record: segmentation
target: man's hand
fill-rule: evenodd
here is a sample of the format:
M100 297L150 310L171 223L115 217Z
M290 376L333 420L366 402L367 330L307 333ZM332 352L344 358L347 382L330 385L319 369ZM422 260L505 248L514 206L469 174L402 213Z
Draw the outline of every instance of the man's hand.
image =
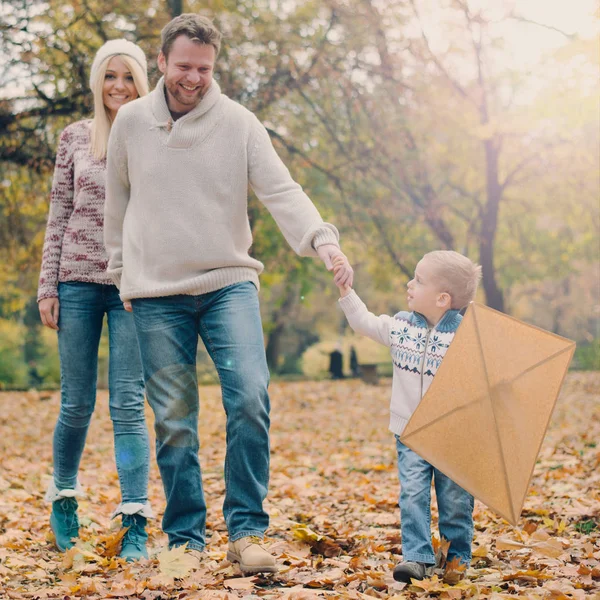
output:
M133 312L132 305L130 301L124 301L123 304L124 310L128 312Z
M43 325L55 330L59 329L58 325L59 311L59 301L57 297L52 297L40 300L38 307Z
M319 256L323 261L328 271L332 271L334 268L334 258L342 259L334 275L334 282L338 287L343 286L351 287L353 282L353 270L347 258L339 248L333 244L325 244L318 247L316 250Z

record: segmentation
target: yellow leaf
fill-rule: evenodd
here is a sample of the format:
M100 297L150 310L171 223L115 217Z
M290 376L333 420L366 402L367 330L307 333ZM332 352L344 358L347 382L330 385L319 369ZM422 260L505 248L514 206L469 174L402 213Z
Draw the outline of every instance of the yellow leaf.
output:
M562 534L567 527L567 523L563 518L560 523L557 529L557 533L560 534Z
M158 556L159 564L161 573L170 577L177 578L181 578L186 577L197 564L197 560L189 554L186 553L187 543L169 550L168 548L163 549Z
M544 525L547 527L554 528L555 524L554 520L547 517L544 517L543 520Z
M292 529L293 536L298 540L305 542L316 542L321 540L323 536L316 533L309 528L303 525L298 524L293 526Z

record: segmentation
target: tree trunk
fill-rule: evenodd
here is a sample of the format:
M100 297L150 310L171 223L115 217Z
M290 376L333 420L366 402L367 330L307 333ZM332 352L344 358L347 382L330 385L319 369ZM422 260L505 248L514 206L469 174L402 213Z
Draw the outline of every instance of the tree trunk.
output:
M283 293L284 299L282 303L273 315L274 326L268 336L266 348L266 353L267 363L270 370L276 372L279 364L279 360L281 353L281 339L285 331L289 316L297 301L298 295L298 283L292 282L287 284Z
M182 14L183 10L183 0L167 0L168 8L172 19Z
M479 246L479 257L482 268L482 282L486 297L487 305L499 311L504 312L504 297L502 291L497 284L494 263L494 251L499 207L502 191L498 178L498 169L499 153L498 148L493 139L486 139L484 143L486 167L486 203L483 209Z
M277 371L279 360L281 353L281 341L285 328L284 322L280 322L272 329L268 337L266 349L266 357L268 366L270 371L275 372Z

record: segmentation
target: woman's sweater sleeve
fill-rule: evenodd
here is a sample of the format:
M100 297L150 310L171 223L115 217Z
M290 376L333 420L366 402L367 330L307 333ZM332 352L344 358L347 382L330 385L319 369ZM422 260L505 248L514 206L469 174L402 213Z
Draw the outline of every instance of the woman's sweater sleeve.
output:
M394 321L393 317L386 315L381 315L377 316L368 310L365 304L358 296L353 289L348 295L340 299L339 303L352 329L358 333L364 335L385 346L390 347L390 331Z
M61 255L65 231L73 211L74 183L73 148L73 135L67 127L61 134L56 157L53 181L50 197L50 205L43 250L37 297L38 302L44 298L58 297L58 280Z

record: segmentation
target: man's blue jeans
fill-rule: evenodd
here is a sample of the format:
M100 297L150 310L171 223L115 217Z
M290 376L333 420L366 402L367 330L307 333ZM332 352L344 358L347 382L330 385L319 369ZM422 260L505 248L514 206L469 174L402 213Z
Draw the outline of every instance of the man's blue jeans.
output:
M144 410L145 403L142 370L138 344L132 315L125 311L116 286L81 282L59 283L58 292L60 306L58 339L61 375L61 404L53 441L54 481L56 487L52 500L60 490L76 489L77 475L90 421L95 407L97 391L98 352L104 315L107 315L109 338L109 406L114 432L115 455L122 496L121 508L127 504L146 504L150 456L149 439Z
M398 469L401 487L400 499L402 545L403 560L432 564L436 562L431 540L431 483L434 479L439 515L439 528L440 536L451 542L448 554L448 560L458 557L462 563L469 565L471 561L471 550L473 535L473 520L472 516L474 505L473 496L467 492L405 445L396 437L398 460Z
M226 491L223 510L231 541L250 535L262 536L268 526L268 516L262 506L267 493L269 473L269 420L270 404L267 388L269 380L256 287L250 282L243 282L201 295L178 295L165 297L134 299L132 303L141 352L148 399L155 415L156 453L167 502L162 529L168 534L170 547L188 543L188 547L202 550L205 545L206 509L198 453L199 448L198 431L199 402L196 363L198 336L202 339L216 367L221 382L222 399L226 414L226 455L224 472Z

